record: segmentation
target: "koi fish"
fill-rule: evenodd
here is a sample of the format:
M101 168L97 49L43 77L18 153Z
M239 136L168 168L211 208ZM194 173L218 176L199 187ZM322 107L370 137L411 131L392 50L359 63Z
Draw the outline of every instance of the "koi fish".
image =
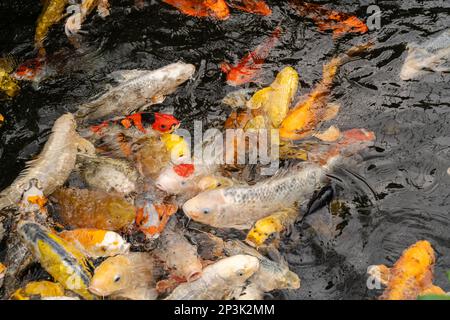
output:
M64 296L65 291L62 285L58 283L42 280L44 281L34 281L30 282L24 287L17 290L12 294L11 299L16 300L29 300L37 296L37 297L41 298L48 297L59 297Z
M135 221L137 226L148 238L153 239L158 238L168 222L170 217L177 212L178 208L177 206L173 204L155 203L151 200L145 199L142 206L137 205L137 210L136 217Z
M268 38L253 51L247 54L237 65L233 66L226 62L223 62L220 66L221 69L226 75L228 85L236 86L251 82L255 80L260 72L265 59L269 56L271 49L273 49L277 43L282 31L281 27L278 26L272 33L270 37Z
M372 266L368 267L368 273L383 284L387 286L380 299L385 300L406 300L417 299L418 295L433 294L445 294L444 290L432 284L433 276L433 272L435 261L435 254L431 244L427 241L423 240L419 241L403 251L402 255L392 268L389 268L384 265Z
M408 51L407 56L400 72L400 78L405 81L416 78L430 71L441 72L450 72L450 67L448 63L450 59L450 28L439 34L439 35L420 44L411 43L407 45Z
M148 112L139 112L128 116L105 121L97 125L90 126L90 131L96 134L101 135L110 128L114 126L120 126L125 129L135 128L142 133L145 134L151 129L162 133L168 133L172 132L179 126L180 122L173 115L167 114Z
M144 300L156 299L157 295L155 288L155 279L159 274L156 261L149 253L143 252L132 252L124 255L119 255L108 258L99 265L95 270L89 289L93 293L100 296L114 296L122 298L135 299L146 299Z
M49 30L52 26L58 23L64 16L64 12L69 0L46 0L42 11L37 21L37 24L35 32L35 48L38 49L41 56L45 55L44 42Z
M93 258L107 257L116 255L128 253L130 246L118 233L111 231L98 229L84 228L80 228L82 229L67 230L58 233L58 236L64 239L86 255L87 256Z
M15 69L16 62L12 57L0 58L0 90L8 99L12 98L17 95L20 90L20 88L15 79L10 73Z
M81 28L81 24L85 21L87 17L92 11L96 6L100 17L104 18L109 15L109 0L82 0L81 5L76 5L67 11L74 13L67 19L65 26L65 32L68 37L74 36Z
M162 1L176 8L184 14L191 16L200 17L208 17L212 16L220 20L224 20L228 19L230 14L229 9L225 1L226 0L164 0Z
M133 205L128 202L119 194L107 193L103 191L71 188L60 188L52 194L52 197L59 206L60 210L59 214L64 225L72 227L83 228L87 228L104 229L113 231L117 231L125 228L134 222L135 214L135 209Z
M90 300L95 298L88 290L92 276L92 272L94 268L92 264L81 252L64 240L42 226L36 223L28 221L20 221L17 229L18 233L31 251L34 257L40 262L42 267L59 283L64 287L78 294L84 298Z
M266 3L264 0L228 0L230 7L243 11L255 14L259 14L264 16L268 16L272 14L272 10L271 9Z
M310 18L315 22L320 31L332 30L334 39L347 33L360 33L362 34L367 32L368 28L366 24L355 16L345 13L325 8L318 4L309 3L301 0L290 0L291 5L295 8L300 15Z
M164 101L166 95L174 93L177 87L192 77L195 71L195 65L178 62L166 66L156 70L121 70L113 72L110 76L120 83L97 98L80 106L78 110L75 114L79 121L84 123L106 117L120 117L138 111L143 111L151 105Z
M336 116L339 110L339 106L335 104L328 104L329 95L334 78L339 68L344 62L348 61L351 57L364 51L372 45L370 44L361 45L353 47L343 55L334 58L323 67L323 77L321 82L317 84L313 91L305 97L301 98L297 104L291 109L281 123L279 133L281 139L288 140L297 140L305 137L311 135L320 122L332 119Z
M3 126L5 119L3 115L1 113L0 115L0 128Z
M76 131L76 123L72 114L65 114L58 118L53 125L51 134L43 149L37 158L29 162L27 167L16 179L9 187L0 192L0 209L13 205L17 205L23 193L24 189L28 186L31 179L37 179L45 196L47 196L64 183L71 173L75 166L76 158L78 152L93 154L95 150L94 146L88 141L80 137Z
M225 258L213 264L206 267L203 271L201 277L194 281L180 284L165 300L208 300L229 299L233 298L240 289L244 286L246 281L259 269L259 260L253 256L247 255L240 254Z

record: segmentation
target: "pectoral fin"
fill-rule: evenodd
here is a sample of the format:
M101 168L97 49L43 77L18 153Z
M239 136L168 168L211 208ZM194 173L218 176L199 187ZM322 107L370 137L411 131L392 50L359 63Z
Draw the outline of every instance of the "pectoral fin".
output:
M329 103L326 107L326 109L323 118L324 121L328 121L334 119L337 115L340 109L340 105L336 103Z

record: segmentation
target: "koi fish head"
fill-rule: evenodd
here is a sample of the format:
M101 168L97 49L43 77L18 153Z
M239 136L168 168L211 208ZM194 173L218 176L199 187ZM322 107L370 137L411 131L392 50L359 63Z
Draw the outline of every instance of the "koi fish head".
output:
M174 117L174 116L169 114L155 113L154 121L152 125L153 129L162 133L167 133L172 132L179 126L180 122L179 120Z
M195 171L195 166L192 164L179 164L177 165L173 165L168 167L164 170L162 172L156 181L156 185L159 189L164 191L170 194L178 194L190 191L192 189L195 187L191 180L193 178Z
M31 59L26 61L18 67L14 73L12 75L16 80L32 81L36 80L41 74L44 68L44 65L45 61L43 58L39 57L37 58Z
M89 291L100 296L107 296L128 288L131 281L130 276L130 269L131 265L129 259L124 255L119 255L108 258L97 267L89 287Z
M207 191L201 193L186 202L183 206L183 211L187 216L195 221L206 224L211 225L215 225L216 223L220 223L219 219L223 212L223 207L226 206L226 200L222 189L216 189Z

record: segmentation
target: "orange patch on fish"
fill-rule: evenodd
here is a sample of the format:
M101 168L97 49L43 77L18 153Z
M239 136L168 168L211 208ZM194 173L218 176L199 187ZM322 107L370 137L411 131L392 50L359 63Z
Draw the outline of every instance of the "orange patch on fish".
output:
M230 0L229 2L231 7L243 11L250 13L263 15L264 16L268 16L272 14L272 10L271 9L264 0Z
M282 31L281 27L278 26L272 33L271 36L262 43L253 51L247 54L237 65L233 66L226 62L223 62L220 66L222 72L226 73L227 83L230 85L236 86L255 81L261 70L263 63L277 43Z

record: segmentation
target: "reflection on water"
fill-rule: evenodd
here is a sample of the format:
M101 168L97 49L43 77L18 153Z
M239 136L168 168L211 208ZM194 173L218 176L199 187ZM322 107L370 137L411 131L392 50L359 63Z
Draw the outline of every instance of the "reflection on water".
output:
M307 223L297 225L281 248L292 269L302 278L302 289L274 296L289 299L374 298L381 292L366 289L366 269L369 264L392 264L406 247L421 239L430 240L437 253L435 284L449 290L444 271L450 267L450 196L450 177L446 173L450 163L450 83L448 74L430 74L417 81L402 82L398 75L405 55L407 42L421 42L450 25L449 9L443 1L377 1L383 13L381 29L363 35L351 34L335 40L328 34L318 32L312 21L299 17L285 1L269 1L273 8L273 16L265 17L236 12L226 21L199 20L181 15L170 7L155 1L141 11L131 8L131 1L112 1L111 16L104 20L98 17L91 18L82 26L86 32L77 53L70 53L65 60L70 64L58 77L47 80L37 92L27 85L15 100L0 103L0 112L8 120L0 130L1 188L7 186L24 166L24 162L38 152L45 141L52 123L62 113L75 110L78 103L104 90L107 74L116 69L157 68L179 59L194 64L199 68L195 79L168 98L159 108L174 108L175 114L188 128L194 120L203 120L205 127L220 127L230 111L219 102L233 88L226 85L218 64L224 60L234 62L260 43L281 20L284 31L279 44L269 57L261 81L268 85L283 66L292 65L300 74L302 94L307 93L322 77L322 65L332 57L359 43L373 39L374 49L367 55L343 66L336 79L332 98L341 104L341 111L332 123L343 129L361 127L375 131L377 137L376 146L364 151L358 164L352 162L350 170L339 170L332 181L337 191L338 210L331 215L327 212L321 214L329 219L325 227L313 228ZM22 2L8 1L0 3L0 55L11 53L24 59L33 57L34 25L40 10L38 2ZM49 33L48 52L56 52L62 48L74 52L60 24ZM354 13L365 19L368 2L347 1L343 4L328 3L330 7Z

